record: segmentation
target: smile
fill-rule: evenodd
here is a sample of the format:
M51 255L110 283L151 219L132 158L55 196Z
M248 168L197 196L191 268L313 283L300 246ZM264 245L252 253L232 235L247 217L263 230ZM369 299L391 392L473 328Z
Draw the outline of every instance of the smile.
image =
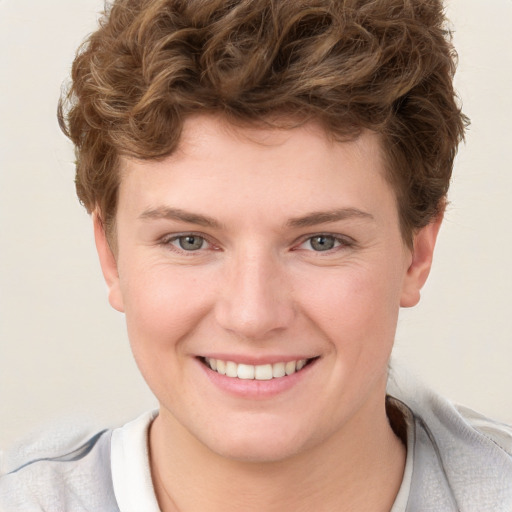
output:
M303 359L285 362L279 362L272 364L253 365L245 364L238 364L234 362L211 358L204 358L203 361L210 369L220 374L228 377L246 380L268 380L285 377L293 374L303 369L309 363L315 359Z

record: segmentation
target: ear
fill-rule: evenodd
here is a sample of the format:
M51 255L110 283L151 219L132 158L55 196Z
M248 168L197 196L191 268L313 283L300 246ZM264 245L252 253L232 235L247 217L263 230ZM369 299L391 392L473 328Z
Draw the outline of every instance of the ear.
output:
M443 218L443 213L440 213L433 222L422 228L414 235L411 262L406 274L402 290L400 305L402 307L413 307L420 301L420 291L427 279L431 269L434 249L437 237Z
M123 299L120 287L120 282L116 258L108 242L103 223L98 213L94 211L93 218L95 242L103 275L109 291L109 302L113 308L120 312L124 312L124 308Z

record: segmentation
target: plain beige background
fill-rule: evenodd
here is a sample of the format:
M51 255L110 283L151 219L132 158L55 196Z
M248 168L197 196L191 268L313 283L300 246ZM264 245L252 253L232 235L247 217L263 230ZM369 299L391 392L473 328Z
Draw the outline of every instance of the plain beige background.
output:
M122 316L110 309L95 253L89 219L74 195L72 147L58 130L55 113L61 83L67 77L76 46L93 29L102 0L0 0L0 415L0 447L5 447L15 440L48 425L76 416L89 418L103 426L119 424L156 405L131 359ZM512 88L512 0L449 0L447 4L460 57L457 87L472 125L457 160L447 216L441 232L433 271L419 307L403 312L399 326L394 359L448 397L512 424L512 237L510 203L512 192L511 146Z

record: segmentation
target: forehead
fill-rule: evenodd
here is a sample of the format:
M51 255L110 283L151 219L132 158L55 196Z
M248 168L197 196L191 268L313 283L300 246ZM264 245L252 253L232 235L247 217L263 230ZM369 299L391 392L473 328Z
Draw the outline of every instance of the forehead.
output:
M300 147L301 152L317 152L331 151L343 144L345 151L362 151L368 153L380 154L380 134L367 130L360 133L347 134L341 137L328 130L319 122L314 120L305 122L283 114L278 114L273 118L269 118L267 122L243 122L232 121L221 115L212 114L190 116L185 120L178 148L173 154L177 159L181 156L190 155L207 148L211 139L215 139L215 146L221 149L220 143L234 144L244 147L244 151L249 147L262 154L266 151L271 154L277 150L295 145Z
M343 142L337 141L318 124L310 123L290 129L265 128L250 126L238 126L216 116L197 116L186 120L178 149L164 159L152 161L124 160L118 205L147 210L169 202L175 207L185 207L191 204L203 211L219 208L219 202L229 200L229 206L244 212L252 206L259 211L265 204L286 207L290 215L300 214L303 210L314 211L328 208L370 206L382 193L394 196L385 177L379 136L372 132L364 132L355 139Z
M170 165L187 160L191 163L195 160L206 160L215 161L229 152L234 159L242 153L246 155L245 161L250 159L252 154L255 159L254 168L261 157L278 158L280 154L284 160L300 154L303 159L311 155L316 160L334 153L342 147L342 153L356 155L373 162L378 162L379 168L383 167L380 135L367 129L357 135L347 136L340 140L336 135L328 131L318 122L313 121L305 123L296 122L291 118L274 124L271 120L269 124L233 123L223 116L202 114L190 116L185 120L177 148L169 155L162 159L144 160L121 158L121 180L135 169L144 167L148 169L161 167L164 160Z

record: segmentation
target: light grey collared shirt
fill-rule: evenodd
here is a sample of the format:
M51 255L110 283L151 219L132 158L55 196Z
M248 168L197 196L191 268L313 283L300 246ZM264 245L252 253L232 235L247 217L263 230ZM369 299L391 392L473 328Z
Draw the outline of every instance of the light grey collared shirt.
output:
M407 426L407 458L403 481L391 512L512 512L512 428L488 419L468 409L456 406L417 383L399 383L390 379L388 391L392 404L402 412ZM87 441L52 456L37 457L0 478L0 512L159 512L151 478L147 445L147 429L157 412L150 412L118 429L102 431L90 437Z

